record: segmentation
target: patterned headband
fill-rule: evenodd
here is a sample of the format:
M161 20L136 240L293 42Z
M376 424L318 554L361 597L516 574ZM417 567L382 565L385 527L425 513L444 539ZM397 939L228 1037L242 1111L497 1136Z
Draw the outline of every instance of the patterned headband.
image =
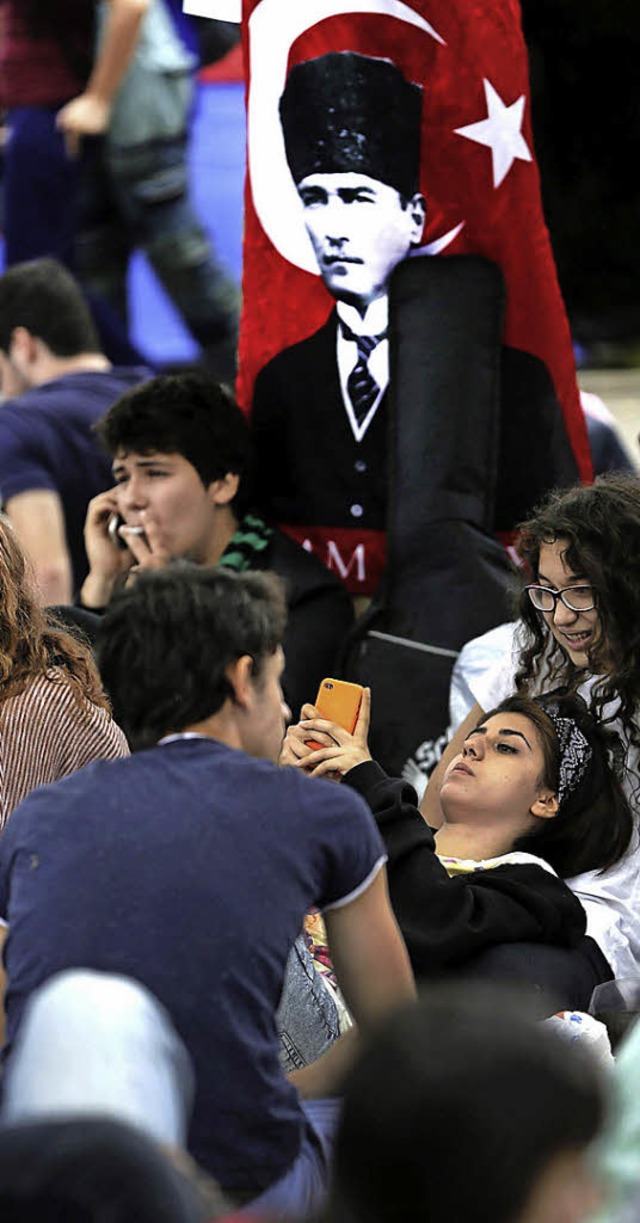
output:
M586 738L573 719L561 715L558 703L545 703L543 707L553 723L560 746L560 757L558 799L560 805L568 795L574 794L580 787L588 774L593 758L593 749Z

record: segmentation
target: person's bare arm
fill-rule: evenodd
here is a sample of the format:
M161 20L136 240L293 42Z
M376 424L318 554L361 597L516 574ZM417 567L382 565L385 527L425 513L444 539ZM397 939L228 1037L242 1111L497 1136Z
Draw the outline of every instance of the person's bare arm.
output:
M461 752L465 740L471 731L475 728L485 712L479 704L475 704L465 720L459 726L446 748L438 764L431 775L421 803L420 809L426 821L430 827L436 829L440 827L443 821L443 817L440 805L440 789L445 771L452 759Z
M327 1098L341 1094L344 1080L354 1061L359 1048L359 1036L357 1027L353 1027L335 1041L325 1053L314 1062L290 1072L287 1076L303 1098Z
M365 891L347 904L324 912L329 949L338 981L348 1007L356 1023L363 1029L370 1029L386 1011L415 996L415 985L407 951L389 901L386 871L383 867Z
M4 508L34 569L42 605L69 604L72 600L72 568L67 543L63 506L59 496L55 491L46 489L35 489L19 493L9 499Z
M112 103L136 49L143 19L151 0L110 0L108 14L94 67L84 92L65 105L58 113L56 122L59 129L64 133L69 156L77 156L81 139L85 136L102 135L109 126Z

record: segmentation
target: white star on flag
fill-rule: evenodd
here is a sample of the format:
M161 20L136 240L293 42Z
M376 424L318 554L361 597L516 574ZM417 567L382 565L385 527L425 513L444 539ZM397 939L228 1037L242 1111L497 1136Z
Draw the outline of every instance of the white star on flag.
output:
M521 132L525 101L525 95L520 96L511 106L506 106L488 79L483 80L487 105L488 115L485 119L455 130L455 133L490 148L492 155L494 189L501 184L516 159L532 162L532 155Z

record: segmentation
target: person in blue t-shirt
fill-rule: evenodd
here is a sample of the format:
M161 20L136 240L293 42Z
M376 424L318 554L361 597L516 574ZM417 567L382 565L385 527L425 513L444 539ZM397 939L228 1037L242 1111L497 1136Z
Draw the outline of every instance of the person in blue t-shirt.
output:
M89 501L111 484L110 464L92 428L119 395L149 373L136 367L113 367L101 351L89 310L75 280L56 260L44 258L13 266L0 277L0 393L4 401L0 409L0 498L34 567L43 604L68 604L89 571L83 541L84 520Z
M190 1058L195 1076L194 1108L187 1135L188 1149L231 1195L256 1199L261 1210L301 1212L314 1206L323 1187L335 1108L324 1097L335 1093L351 1044L351 1033L320 1061L285 1078L280 1069L276 1017L288 957L310 906L322 909L338 980L355 1019L364 1028L415 991L407 953L388 903L383 846L367 805L357 794L276 765L288 712L281 690L285 605L280 583L272 574L231 572L181 565L143 574L112 601L101 627L98 656L115 715L135 752L129 760L88 767L68 780L30 795L9 821L0 845L0 916L8 923L4 1119L107 1110L130 1119L129 1099L137 1095L151 1132L166 1139L167 1092L158 1105L157 1081L171 1053L150 1057L155 1021L144 1019L142 1036L126 1038L121 1025L139 986L167 1012Z

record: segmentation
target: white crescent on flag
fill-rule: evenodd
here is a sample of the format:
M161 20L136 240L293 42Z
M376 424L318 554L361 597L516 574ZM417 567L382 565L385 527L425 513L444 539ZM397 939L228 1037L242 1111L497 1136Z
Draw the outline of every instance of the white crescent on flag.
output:
M278 252L294 266L318 276L318 266L303 220L298 196L287 164L278 108L279 99L284 88L289 52L292 44L308 29L329 17L348 14L382 14L416 27L444 46L444 40L429 22L402 0L346 0L309 0L304 4L290 0L261 0L249 18L250 87L248 103L248 167L254 205L264 231Z

